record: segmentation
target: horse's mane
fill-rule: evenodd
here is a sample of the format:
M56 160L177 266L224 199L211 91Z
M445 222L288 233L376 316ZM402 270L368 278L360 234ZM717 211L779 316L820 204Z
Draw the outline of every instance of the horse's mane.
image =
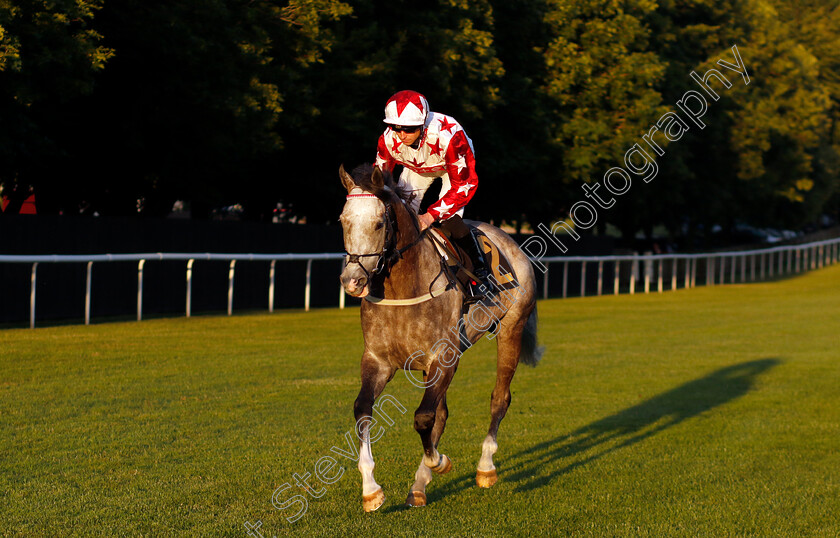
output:
M355 184L364 190L373 194L380 198L384 202L389 203L391 196L395 196L406 203L406 207L412 214L410 203L414 194L405 187L397 183L390 172L386 171L382 171L384 181L382 186L374 185L372 178L373 174L374 166L369 163L365 163L354 168L350 174Z

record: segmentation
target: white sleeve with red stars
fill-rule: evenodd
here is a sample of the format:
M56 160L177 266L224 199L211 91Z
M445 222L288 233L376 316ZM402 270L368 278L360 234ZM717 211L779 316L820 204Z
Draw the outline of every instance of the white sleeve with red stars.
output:
M471 200L478 184L478 179L475 169L475 157L471 146L463 130L459 128L450 139L445 155L446 169L450 182L450 189L435 203L430 206L428 211L438 220L445 219L461 209Z
M383 171L392 172L397 163L397 162L391 154L386 145L385 138L385 133L383 133L379 139L377 147L377 154L375 162L375 166L379 168Z

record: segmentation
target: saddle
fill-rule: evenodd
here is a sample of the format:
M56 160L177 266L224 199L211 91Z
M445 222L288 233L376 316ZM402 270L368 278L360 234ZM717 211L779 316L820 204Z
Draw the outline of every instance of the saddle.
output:
M472 299L469 289L471 280L478 280L473 273L473 265L469 255L455 243L441 227L434 225L428 228L434 243L442 260L442 264L455 282L468 300ZM503 290L508 290L519 286L515 273L508 259L494 243L480 230L475 226L467 224L477 239L486 265L490 274L490 284L495 289L489 290L490 294Z

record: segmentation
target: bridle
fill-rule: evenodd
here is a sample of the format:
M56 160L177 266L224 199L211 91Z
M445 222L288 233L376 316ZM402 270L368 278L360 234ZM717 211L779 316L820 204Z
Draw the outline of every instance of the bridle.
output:
M397 225L391 203L383 201L376 195L369 193L347 194L346 199L365 198L376 198L383 202L385 209L385 217L384 221L385 231L385 240L380 251L372 253L355 254L345 250L346 256L345 268L354 262L360 266L369 282L372 276L379 275L391 265L401 258L403 253L419 243L426 235L424 229L414 241L401 248L397 248ZM371 271L367 270L360 260L366 257L377 257L375 268Z

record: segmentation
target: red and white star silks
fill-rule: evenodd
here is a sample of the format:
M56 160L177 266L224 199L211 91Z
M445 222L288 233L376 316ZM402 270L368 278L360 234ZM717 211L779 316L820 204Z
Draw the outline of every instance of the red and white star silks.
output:
M431 112L425 131L416 149L403 144L394 132L389 128L379 137L375 166L390 172L399 164L415 173L431 179L443 177L445 186L448 182L449 187L439 200L429 207L428 212L438 220L444 220L462 209L472 198L478 183L473 146L463 129L454 118L439 113ZM422 198L425 189L417 194Z

